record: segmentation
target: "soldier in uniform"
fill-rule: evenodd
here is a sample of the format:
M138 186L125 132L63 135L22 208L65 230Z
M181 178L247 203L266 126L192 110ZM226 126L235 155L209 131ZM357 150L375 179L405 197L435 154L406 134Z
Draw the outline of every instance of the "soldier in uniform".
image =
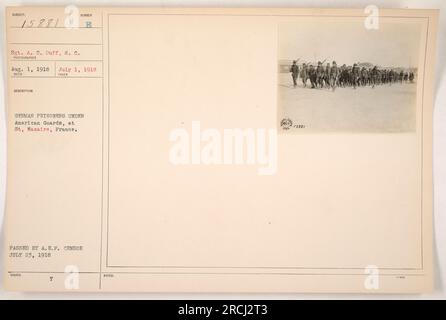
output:
M303 63L302 68L300 74L304 87L306 87L306 85L308 77L308 72L306 63Z
M377 86L379 79L378 81L379 73L377 67L378 66L374 66L371 71L371 78L372 88L374 88L376 84Z
M352 66L347 66L346 69L346 85L348 86L352 86Z
M321 87L322 89L323 85L324 69L322 65L322 62L319 61L316 70L316 85Z
M408 80L408 76L409 76L407 72L405 72L404 75L404 81L407 82Z
M309 69L309 76L311 84L311 88L315 88L317 84L316 81L317 81L316 70L312 64L310 64Z
M359 85L359 76L360 78L359 71L359 66L355 63L352 68L351 73L351 75L352 83L355 90L358 85Z
M367 81L368 85L371 85L371 68L368 68L367 71Z
M398 79L398 73L396 71L392 70L389 71L390 78L389 83L391 84L397 81Z
M299 72L299 68L297 64L297 61L294 60L291 67L290 68L291 76L292 74L293 86L296 87L297 85L297 80Z
M330 72L331 66L330 68L330 63L327 63L326 66L324 73L324 77L325 87L330 88Z
M338 68L336 62L337 61L333 61L329 73L329 87L330 85L333 91L334 91L336 87L338 79Z
M339 77L339 82L340 86L345 87L347 85L348 81L348 70L346 64L343 64L340 69L341 69Z
M361 83L362 86L365 86L367 83L367 69L364 67L362 67L360 75Z

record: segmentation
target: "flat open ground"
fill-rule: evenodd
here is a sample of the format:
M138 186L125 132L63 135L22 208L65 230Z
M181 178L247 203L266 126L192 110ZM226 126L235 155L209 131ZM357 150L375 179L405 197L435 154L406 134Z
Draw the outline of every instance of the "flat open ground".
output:
M291 74L282 72L279 77L278 99L279 103L278 120L285 118L291 119L294 125L304 125L305 129L292 127L287 131L300 132L316 131L375 132L409 132L415 130L416 83L408 83L376 86L373 88L368 86L355 89L351 87L337 88L334 92L330 89L310 89L309 80L305 89L300 78L298 80L298 87L293 88Z

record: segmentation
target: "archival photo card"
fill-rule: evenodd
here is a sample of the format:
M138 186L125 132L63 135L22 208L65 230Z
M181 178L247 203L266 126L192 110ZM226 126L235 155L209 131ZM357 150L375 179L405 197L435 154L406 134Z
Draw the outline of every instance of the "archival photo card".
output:
M434 289L432 138L438 10L380 9L369 14L362 9L266 8L206 8L78 7L78 24L71 25L65 7L8 7L5 13L8 157L2 277L5 288L11 291L62 292L247 293L427 293Z

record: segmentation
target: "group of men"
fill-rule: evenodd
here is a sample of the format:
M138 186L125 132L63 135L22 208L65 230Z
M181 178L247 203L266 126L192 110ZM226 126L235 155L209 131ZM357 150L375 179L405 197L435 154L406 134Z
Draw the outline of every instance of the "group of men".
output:
M371 68L361 67L356 63L352 66L342 65L339 68L334 60L331 65L328 62L324 68L323 63L319 61L316 67L310 64L303 63L300 69L296 61L293 61L290 70L292 76L294 88L300 75L305 88L309 79L312 88L332 88L334 91L336 87L352 87L356 89L356 87L368 85L374 87L375 85L409 82L413 82L415 78L414 72L402 71L398 71L391 69L380 69L376 66Z

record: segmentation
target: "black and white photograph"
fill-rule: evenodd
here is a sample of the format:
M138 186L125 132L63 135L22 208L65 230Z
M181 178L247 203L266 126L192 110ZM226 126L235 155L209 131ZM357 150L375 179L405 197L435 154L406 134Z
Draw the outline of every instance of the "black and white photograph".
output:
M285 22L279 25L278 98L278 117L280 132L414 132L416 125L416 99L417 85L420 81L419 64L423 46L420 42L421 34L421 27L419 23L408 21L390 22L383 18L378 23L375 28L367 28L363 19L354 18L332 19L314 17L297 22Z

